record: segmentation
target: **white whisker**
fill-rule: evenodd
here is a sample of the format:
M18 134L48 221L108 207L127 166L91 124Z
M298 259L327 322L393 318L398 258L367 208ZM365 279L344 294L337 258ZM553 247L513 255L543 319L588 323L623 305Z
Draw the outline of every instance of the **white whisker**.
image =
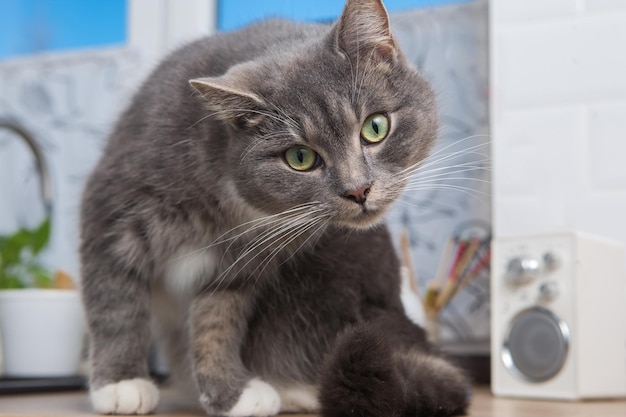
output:
M260 276L271 263L274 258L286 247L299 237L314 227L322 223L322 228L324 219L330 215L326 214L312 218L301 226L305 226L300 230L296 229L292 229L289 234L284 235L283 237L288 239L282 243L263 259L255 269L251 272L250 276L253 276L258 269L262 267L261 271L259 273ZM311 234L306 240L294 250L288 259L289 259L315 234Z
M474 194L480 194L490 198L490 194L477 190L466 187L456 185L442 184L438 185L428 185L412 187L405 189L405 196L406 192L415 191L441 190L447 190L460 192L468 195L478 200L484 204L489 204Z
M172 259L172 261L177 261L189 256L202 252L210 248L229 241L235 240L248 233L259 228L282 220L280 217L311 208L322 203L315 201L314 202L306 203L293 207L282 212L251 220L236 226L224 232L216 238L208 245L192 251L184 255ZM256 223L260 223L234 236L224 239L229 234L243 227L254 224Z
M413 202L406 201L405 199L401 198L397 200L396 199L395 203L402 204L408 206L412 208L422 209L429 206L426 204L421 204Z
M302 221L305 221L308 216L312 213L308 212L296 214L272 223L278 223L277 227L269 228L253 239L246 245L243 251L231 265L232 268L240 259L245 257L268 241L272 239L284 229L289 229L293 224L297 224ZM224 252L220 264L223 262L224 258L231 248L235 241L234 239L228 246ZM320 211L316 209L313 213ZM269 226L267 225L263 225L262 227Z
M440 177L438 180L436 177L432 179L427 179L412 181L407 185L407 188L413 186L431 184L445 184ZM483 183L487 184L491 184L492 181L479 178L467 177L445 177L445 180L455 181L470 181Z
M447 145L443 147L438 149L432 153L431 153L429 157L433 157L438 155L444 152L452 147L457 146L463 142L473 139L489 137L489 135L479 134L471 135L461 139L453 141ZM479 146L491 144L491 140L484 142L482 142Z
M484 143L467 148L457 151L442 155L437 155L438 152L432 154L423 160L400 171L395 175L401 175L409 171L415 171L421 169L423 169L448 160L460 155L466 155L471 154L471 152L484 146L488 143ZM438 156L437 159L432 160L433 156ZM482 156L488 156L480 154Z
M252 230L254 230L259 227L256 226L243 232L236 236L226 239L220 241L220 239L237 229L256 222L279 218L280 216L291 215L300 211L309 209L318 205L322 203L315 201L313 202L305 203L285 210L281 212L243 223L225 232L217 238L216 238L212 244L213 245L225 242L231 240L236 239L240 236ZM277 219L278 222L283 219Z
M241 267L237 271L241 271L255 259L263 250L267 250L271 245L273 240L290 231L308 222L308 219L297 218L280 225L280 227L276 229L270 229L260 235L251 241L244 249L243 253L240 254L235 261L218 276L217 280L221 280L233 270L243 259L268 243L270 245L264 249L261 249Z
M417 181L426 179L441 178L445 178L451 175L456 174L466 173L480 171L478 172L483 172L492 171L489 167L477 165L472 165L468 164L466 165L459 165L426 171L425 173L421 173L421 172L416 175L404 177L401 179L411 178L410 183ZM437 172L439 171L445 171L443 172Z
M431 173L454 169L461 168L466 168L475 167L489 169L489 159L484 159L482 160L477 160L450 165L433 167L424 170L420 167L412 171L409 171L402 175L403 177L416 176L426 175Z

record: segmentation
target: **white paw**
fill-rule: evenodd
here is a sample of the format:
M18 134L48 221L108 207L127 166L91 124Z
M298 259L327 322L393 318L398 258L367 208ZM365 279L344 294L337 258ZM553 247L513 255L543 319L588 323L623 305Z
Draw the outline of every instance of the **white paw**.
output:
M281 402L281 413L317 413L320 409L320 405L318 399L318 395L316 387L307 385L303 385L299 386L295 385L294 386L284 387L277 387Z
M137 378L130 380L123 380L116 383L112 383L91 391L90 396L92 405L95 411L102 414L148 414L154 410L159 400L159 392L157 387L150 381L144 379Z
M256 378L249 381L243 391L238 401L235 405L226 415L230 417L246 417L250 416L257 417L266 417L275 415L279 413L281 405L280 398L275 389L270 385Z

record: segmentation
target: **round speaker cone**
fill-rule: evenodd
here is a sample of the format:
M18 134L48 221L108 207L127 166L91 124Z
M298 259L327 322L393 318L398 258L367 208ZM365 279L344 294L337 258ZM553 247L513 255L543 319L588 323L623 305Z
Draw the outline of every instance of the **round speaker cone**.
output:
M506 367L513 373L529 381L540 382L548 380L555 376L561 369L567 356L569 341L569 330L565 323L548 310L538 307L522 311L513 319L503 347L503 360Z

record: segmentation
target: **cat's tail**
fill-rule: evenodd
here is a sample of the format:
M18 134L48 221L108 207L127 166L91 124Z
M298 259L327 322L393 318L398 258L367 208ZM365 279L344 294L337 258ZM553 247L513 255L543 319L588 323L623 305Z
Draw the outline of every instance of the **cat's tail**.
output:
M463 373L441 357L416 349L399 349L388 342L382 333L366 325L359 325L346 330L339 338L325 365L322 375L320 391L320 400L323 417L405 417L428 416L450 416L463 414L468 406L469 388L467 379Z

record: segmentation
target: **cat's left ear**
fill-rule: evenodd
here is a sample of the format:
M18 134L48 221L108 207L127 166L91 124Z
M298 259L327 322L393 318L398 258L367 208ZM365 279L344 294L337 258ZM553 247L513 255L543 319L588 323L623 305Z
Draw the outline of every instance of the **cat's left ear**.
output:
M388 14L381 0L347 0L344 9L336 27L336 38L337 46L346 53L353 61L375 59L380 59L394 63L398 54L398 49L391 33Z
M257 95L245 88L245 84L240 81L234 80L230 73L220 77L212 77L192 79L188 83L205 99L205 103L208 108L215 112L215 117L240 127L248 127L253 126L259 123L263 117L263 111L266 107L264 101Z

